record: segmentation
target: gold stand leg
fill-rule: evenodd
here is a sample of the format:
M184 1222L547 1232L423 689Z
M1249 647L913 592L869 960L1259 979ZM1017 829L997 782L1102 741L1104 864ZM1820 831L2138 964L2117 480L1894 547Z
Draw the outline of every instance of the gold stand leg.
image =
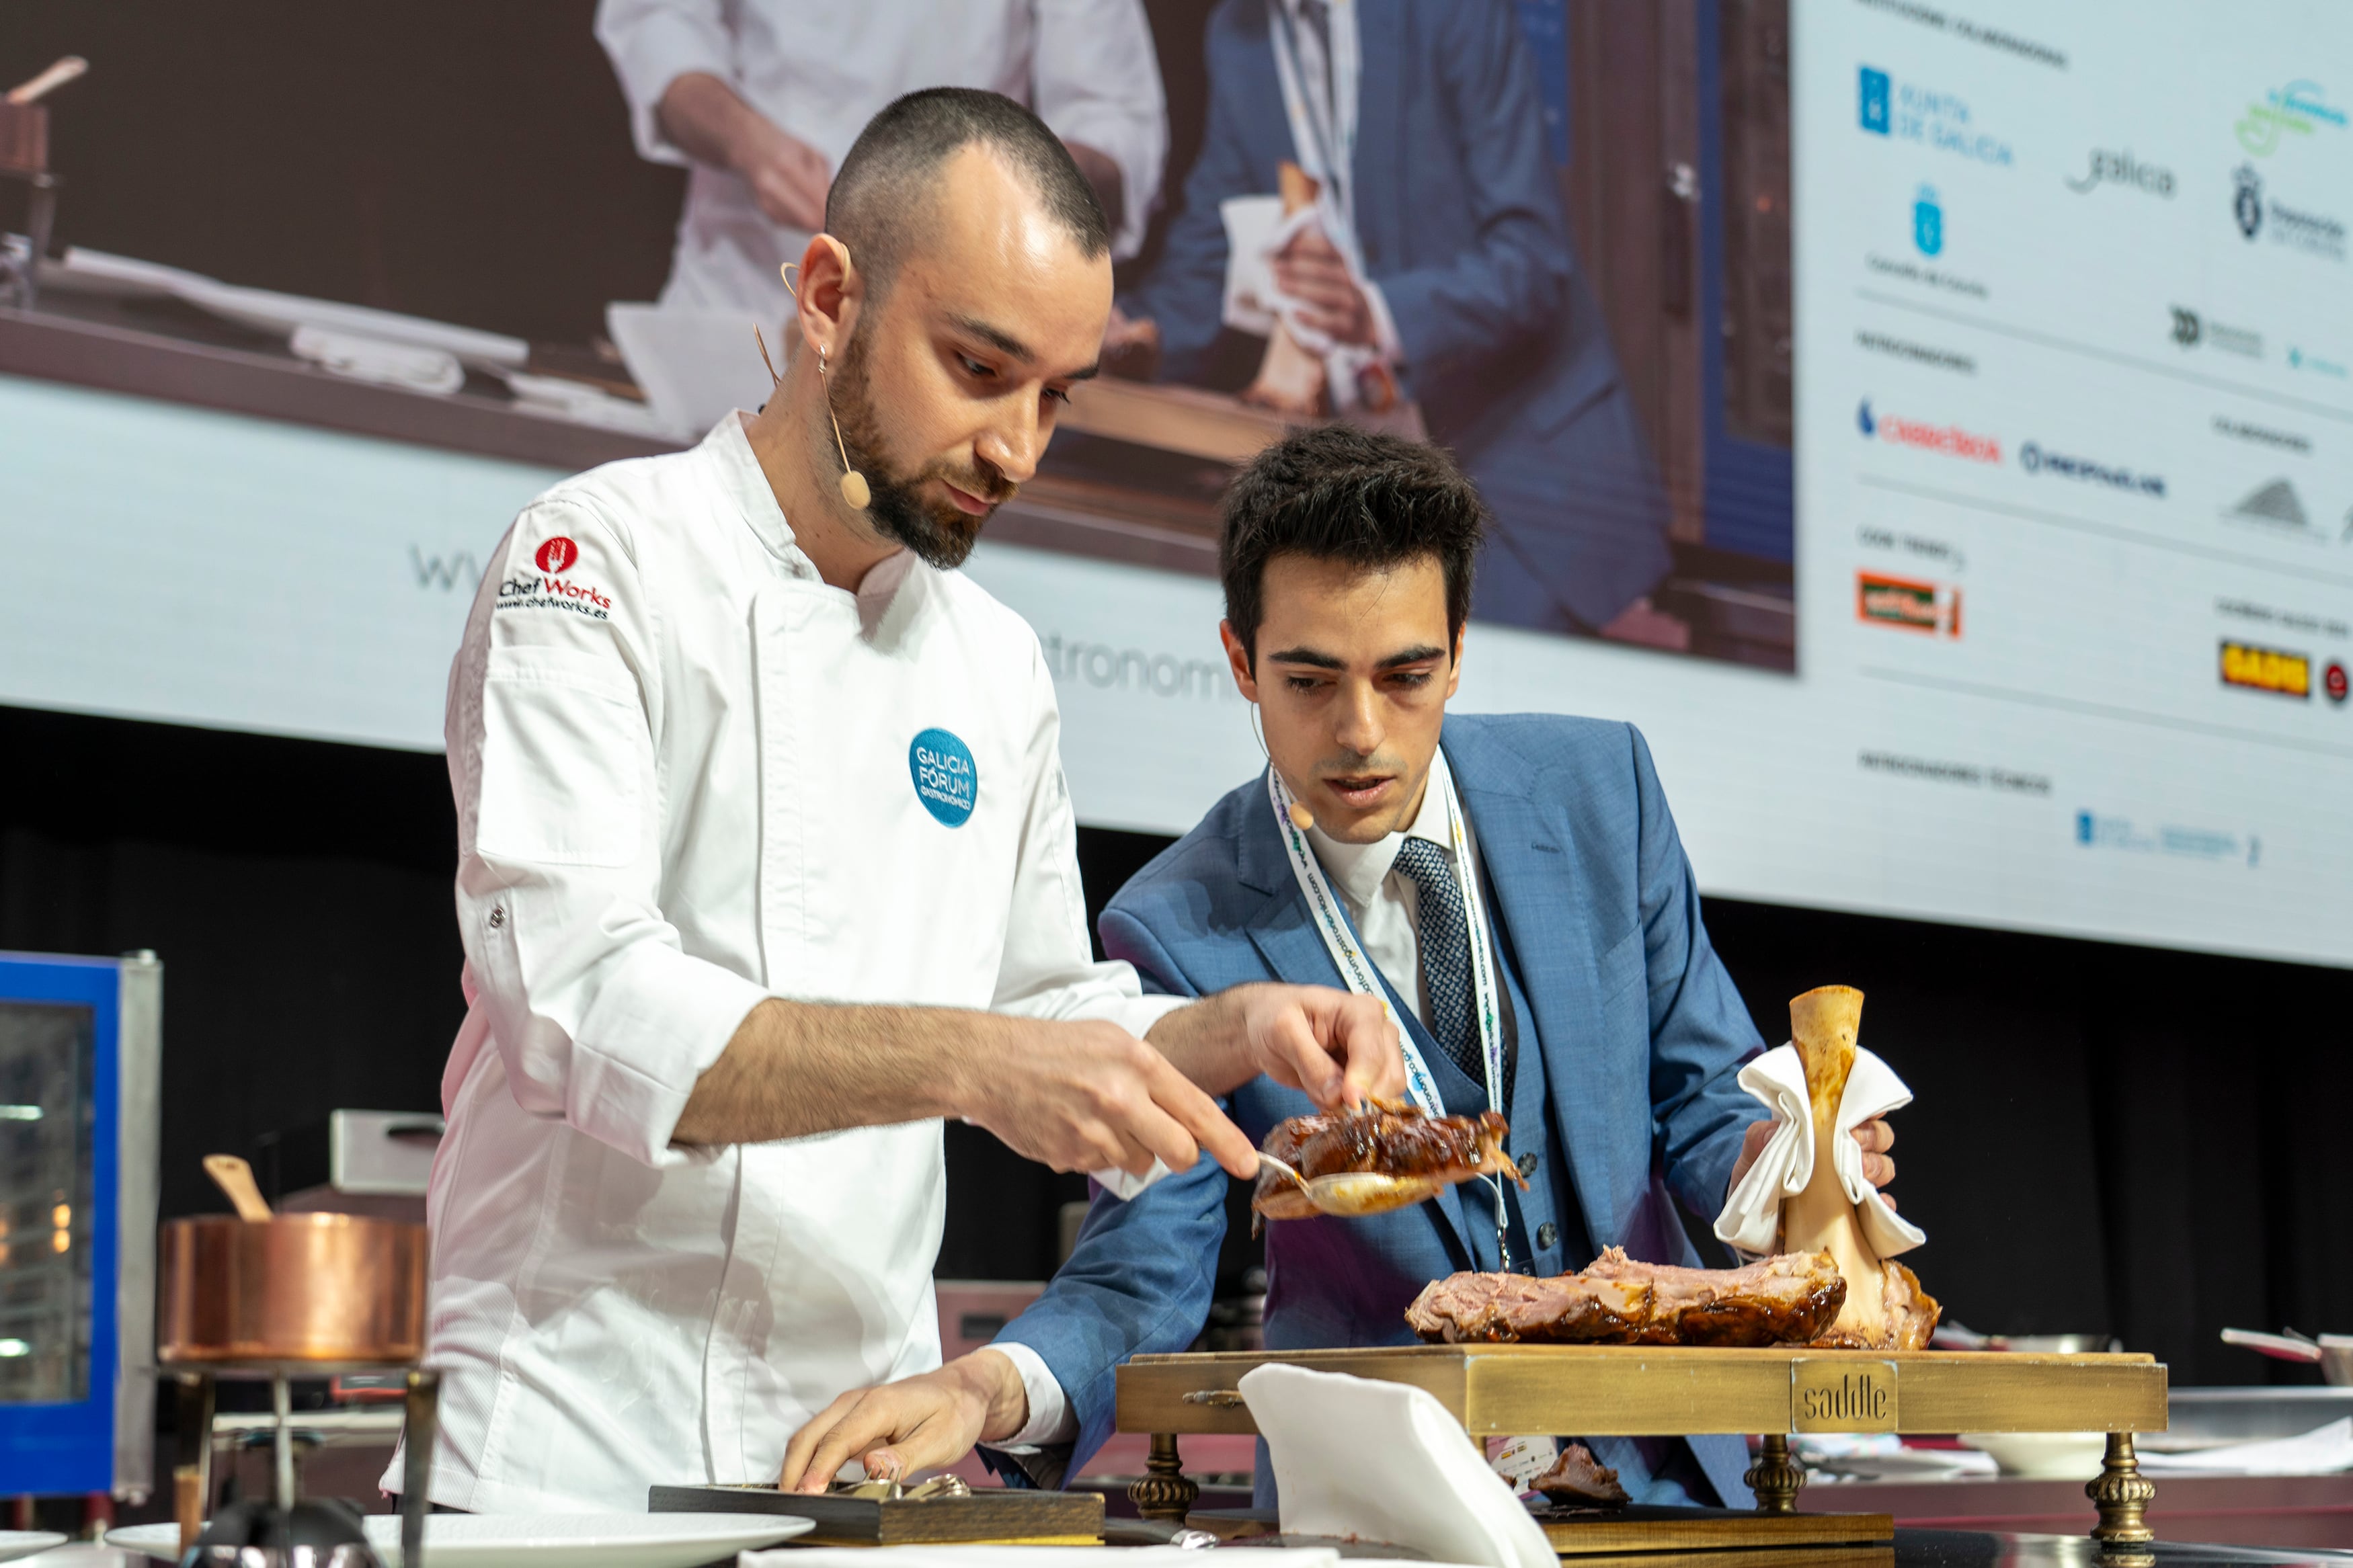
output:
M2096 1506L2099 1521L2091 1534L2105 1546L2134 1545L2153 1542L2153 1532L2145 1521L2145 1510L2156 1495L2155 1485L2139 1473L2132 1434L2126 1432L2109 1432L2101 1475L2086 1485L2085 1493Z
M1198 1494L1198 1486L1183 1474L1175 1434L1156 1433L1151 1436L1145 1475L1131 1486L1129 1494L1142 1518L1183 1526Z
M1797 1496L1806 1481L1802 1468L1793 1462L1785 1434L1766 1434L1761 1438L1761 1450L1755 1463L1744 1474L1743 1479L1756 1494L1757 1513L1765 1515L1795 1515Z

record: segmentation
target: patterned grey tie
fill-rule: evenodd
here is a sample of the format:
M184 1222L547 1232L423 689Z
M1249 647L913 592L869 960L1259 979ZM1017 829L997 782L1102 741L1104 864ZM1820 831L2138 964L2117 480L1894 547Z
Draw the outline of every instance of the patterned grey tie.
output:
M1486 1089L1484 1064L1474 1013L1475 998L1463 902L1460 887L1446 852L1427 839L1408 837L1398 852L1393 868L1414 882L1419 893L1417 935L1419 960L1430 1009L1430 1030L1440 1048L1478 1086Z

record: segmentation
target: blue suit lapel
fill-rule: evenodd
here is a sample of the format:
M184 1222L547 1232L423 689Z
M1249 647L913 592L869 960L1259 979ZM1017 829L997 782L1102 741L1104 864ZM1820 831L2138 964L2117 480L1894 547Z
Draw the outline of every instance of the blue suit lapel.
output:
M1554 1103L1561 1119L1573 1186L1593 1245L1603 1249L1621 1238L1608 1165L1609 1129L1599 1123L1599 1106L1577 1090L1581 1047L1599 1015L1591 931L1586 910L1572 895L1583 878L1574 837L1548 819L1527 791L1524 762L1477 742L1472 733L1450 722L1444 742L1454 781L1477 840L1482 868L1502 921L1510 932L1523 989L1534 1012Z
M1275 980L1345 989L1345 984L1314 922L1282 845L1271 805L1247 816L1238 853L1240 880L1266 893L1266 900L1248 922L1249 934ZM1433 1200L1463 1259L1472 1258L1461 1186L1449 1187ZM1390 1004L1426 1056L1436 1048L1414 1013L1383 975ZM1361 942L1350 919L1350 940Z

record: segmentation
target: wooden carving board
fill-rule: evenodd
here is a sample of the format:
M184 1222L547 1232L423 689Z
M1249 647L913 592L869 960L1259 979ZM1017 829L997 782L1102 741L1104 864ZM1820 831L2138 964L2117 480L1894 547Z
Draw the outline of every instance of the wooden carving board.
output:
M1433 1394L1474 1436L1538 1433L1627 1436L1860 1431L1915 1433L2163 1430L2167 1424L2167 1369L2148 1355L1836 1351L1571 1345L1465 1344L1282 1352L1219 1352L1136 1357L1117 1369L1116 1430L1134 1433L1250 1433L1256 1428L1234 1391L1240 1376L1257 1365L1276 1362L1419 1386Z
M650 1488L649 1508L651 1512L743 1512L792 1515L812 1519L816 1530L786 1544L812 1546L882 1546L923 1543L1101 1544L1103 1500L1099 1493L983 1488L967 1496L887 1500L785 1493L765 1485L685 1485Z

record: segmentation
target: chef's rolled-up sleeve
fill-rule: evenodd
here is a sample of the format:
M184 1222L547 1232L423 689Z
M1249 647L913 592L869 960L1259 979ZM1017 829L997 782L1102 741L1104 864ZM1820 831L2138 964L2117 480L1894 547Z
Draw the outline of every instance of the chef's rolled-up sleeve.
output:
M1165 94L1151 31L1141 0L1037 0L1033 90L1037 115L1063 141L1086 145L1106 155L1120 171L1124 210L1113 237L1113 259L1127 260L1139 251L1159 195L1168 142Z
M653 746L662 700L646 590L622 530L576 502L538 502L520 517L492 563L499 587L476 612L451 674L448 746L459 833L457 908L467 958L514 1098L528 1113L556 1119L649 1165L674 1162L669 1141L691 1092L765 990L744 976L688 953L657 903L660 843Z
M693 72L704 72L732 84L736 79L733 39L720 0L598 0L593 30L612 63L629 108L633 137L640 156L651 162L685 165L691 161L663 132L657 110L663 94L679 77Z
M1027 806L993 1009L1037 1018L1109 1020L1140 1038L1166 1015L1187 1004L1189 998L1145 994L1134 969L1125 962L1093 960L1076 849L1075 823L1059 753L1059 708L1042 653L1032 650L1032 719L1023 763Z

